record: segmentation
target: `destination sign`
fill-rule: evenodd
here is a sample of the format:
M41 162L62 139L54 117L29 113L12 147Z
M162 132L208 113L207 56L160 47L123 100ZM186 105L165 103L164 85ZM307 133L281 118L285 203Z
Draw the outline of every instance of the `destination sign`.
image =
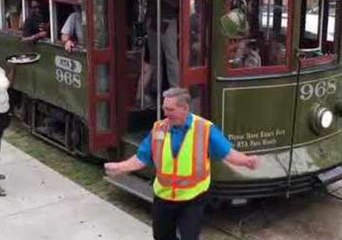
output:
M71 87L77 88L81 88L82 85L81 80L82 65L79 61L61 56L56 56L55 58L56 74L56 79L58 83L64 84Z
M61 56L56 56L55 59L55 63L56 67L60 68L64 70L70 71L71 72L80 74L82 71L82 65L79 61L72 59Z

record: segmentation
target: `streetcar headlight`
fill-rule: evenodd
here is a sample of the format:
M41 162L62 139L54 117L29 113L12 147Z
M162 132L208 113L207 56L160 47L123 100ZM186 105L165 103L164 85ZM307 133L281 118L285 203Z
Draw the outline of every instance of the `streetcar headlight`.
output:
M322 128L327 129L332 125L333 119L333 113L329 110L325 108L321 110L319 114L320 124Z
M316 105L313 109L312 120L312 124L316 132L319 133L323 130L329 129L331 127L334 120L334 116L332 111L327 108L320 105Z

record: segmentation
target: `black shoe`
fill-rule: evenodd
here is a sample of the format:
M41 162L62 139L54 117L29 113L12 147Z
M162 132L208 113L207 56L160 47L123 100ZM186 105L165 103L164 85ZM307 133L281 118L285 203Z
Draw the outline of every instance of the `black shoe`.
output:
M2 180L6 179L6 176L4 174L0 174L0 180Z

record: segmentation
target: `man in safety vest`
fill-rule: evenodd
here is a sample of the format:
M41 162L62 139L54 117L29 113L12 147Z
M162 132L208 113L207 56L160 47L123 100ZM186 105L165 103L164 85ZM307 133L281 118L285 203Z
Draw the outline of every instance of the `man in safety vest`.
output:
M210 183L210 160L221 161L225 164L244 166L250 169L255 169L258 161L256 156L248 156L233 149L231 144L222 133L212 122L190 113L190 95L186 89L178 88L171 88L163 93L164 98L163 109L166 119L156 122L152 130L139 146L137 154L125 161L105 163L106 173L110 176L116 176L120 174L141 169L148 165L156 168L156 177L153 185L154 191L153 220L153 234L155 239L176 239L176 229L178 228L182 239L199 239L204 208Z

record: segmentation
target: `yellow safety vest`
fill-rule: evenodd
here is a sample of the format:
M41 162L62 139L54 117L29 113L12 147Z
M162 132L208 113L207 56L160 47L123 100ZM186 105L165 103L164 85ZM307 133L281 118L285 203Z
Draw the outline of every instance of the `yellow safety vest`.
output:
M174 159L172 152L171 141L171 135L169 131L169 127L166 121L162 120L155 123L152 132L152 156L156 169L156 176L153 187L155 195L162 199L174 201L183 201L190 200L202 193L208 190L210 183L210 161L208 152L210 128L212 124L211 122L193 114L193 119L192 123L185 136L178 154Z

